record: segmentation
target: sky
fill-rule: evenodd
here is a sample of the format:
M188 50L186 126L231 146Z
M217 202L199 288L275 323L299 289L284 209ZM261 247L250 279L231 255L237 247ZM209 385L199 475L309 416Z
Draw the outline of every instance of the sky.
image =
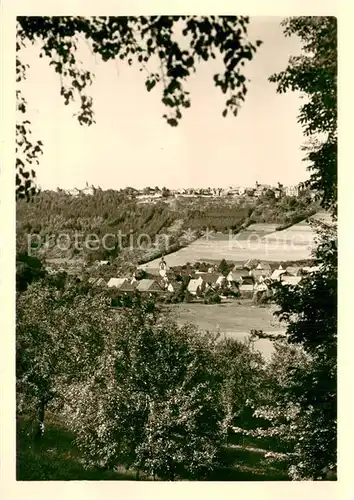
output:
M36 46L29 48L21 58L31 66L23 89L27 102L34 137L43 141L44 153L37 168L37 182L44 189L84 187L86 183L106 189L119 189L125 187L166 186L170 188L201 187L253 186L257 182L271 184L282 183L289 186L309 177L300 147L304 142L301 127L297 122L298 109L302 102L299 95L293 92L280 95L276 93L276 85L267 81L270 75L285 68L290 55L298 55L302 49L298 37L284 38L279 17L251 18L248 32L251 42L261 38L263 44L244 72L250 80L246 99L237 117L222 118L225 97L218 88L214 87L213 76L219 69L217 60L202 63L190 78L186 87L191 93L191 107L186 110L178 127L170 127L161 116L165 112L158 85L149 94L144 86L145 75L136 68L117 61L103 62L84 45L79 56L86 67L94 72L95 78L89 93L93 98L96 123L90 127L80 126L74 116L75 106L65 106L59 93L60 85L59 77L45 58L39 59Z

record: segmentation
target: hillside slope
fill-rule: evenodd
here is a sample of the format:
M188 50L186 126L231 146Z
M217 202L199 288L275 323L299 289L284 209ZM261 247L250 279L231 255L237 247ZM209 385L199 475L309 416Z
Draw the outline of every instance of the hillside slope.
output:
M64 259L81 258L90 263L95 260L111 260L132 252L138 261L146 261L165 252L177 250L206 233L238 233L237 239L242 239L246 233L242 229L260 234L274 231L277 226L292 223L314 214L317 209L316 204L305 197L276 199L264 196L259 199L244 197L238 199L222 198L199 198L187 199L159 200L154 203L142 203L130 198L125 192L112 190L104 191L98 189L91 195L72 196L62 191L44 191L37 196L31 204L20 200L17 204L17 251L26 252L31 241L37 243L30 247L31 252L47 259ZM94 235L99 244L94 247L84 244L89 235ZM70 243L65 248L57 242L60 234ZM253 226L258 223L272 225L265 231L259 226ZM102 241L109 236L109 245L103 245Z

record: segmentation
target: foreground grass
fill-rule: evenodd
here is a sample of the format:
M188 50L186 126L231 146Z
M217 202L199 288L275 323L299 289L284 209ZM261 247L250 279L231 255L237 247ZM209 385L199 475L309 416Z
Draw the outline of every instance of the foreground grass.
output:
M80 453L75 444L75 436L65 428L65 425L52 415L48 415L46 423L46 430L42 440L36 442L29 431L28 423L24 421L18 422L17 455L17 480L24 481L77 480L136 480L135 471L126 470L122 465L114 471L109 471L96 468L87 468ZM283 464L277 467L271 466L265 462L264 456L267 450L255 447L252 443L240 444L230 442L229 446L224 449L220 457L220 464L207 479L211 481L275 481L288 479ZM142 475L139 480L152 480L152 478Z
M75 435L68 431L62 423L52 415L49 414L46 420L46 429L43 437L39 442L34 439L29 427L28 422L24 421L18 422L17 427L17 480L31 481L70 480L135 480L135 473L122 468L116 471L108 471L95 468L87 468L75 444Z

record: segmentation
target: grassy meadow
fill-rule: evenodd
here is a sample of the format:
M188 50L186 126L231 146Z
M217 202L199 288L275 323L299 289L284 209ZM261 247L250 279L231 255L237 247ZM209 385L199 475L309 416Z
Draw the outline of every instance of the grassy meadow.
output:
M284 331L284 326L280 324L273 315L274 308L257 306L253 305L251 300L225 300L221 304L185 303L177 304L169 307L178 324L191 323L196 325L202 329L214 332L219 331L222 336L225 335L240 340L244 339L249 336L251 329L261 329L268 333L280 333ZM266 339L261 339L256 341L255 346L263 355L268 360L273 352L273 347L272 342Z

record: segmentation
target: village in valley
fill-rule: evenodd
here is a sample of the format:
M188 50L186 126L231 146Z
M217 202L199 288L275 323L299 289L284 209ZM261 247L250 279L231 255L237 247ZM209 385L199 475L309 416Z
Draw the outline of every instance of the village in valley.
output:
M218 303L223 299L232 297L254 299L255 302L261 302L272 297L272 284L276 282L285 285L296 286L303 276L318 269L314 266L301 266L295 265L284 267L280 264L272 264L254 259L247 260L244 264L228 265L225 260L215 265L210 265L203 263L190 264L174 268L167 266L166 258L162 257L158 267L139 267L132 276L114 277L108 279L91 277L87 280L92 286L109 289L116 292L116 298L133 295L138 293L150 296L154 296L158 299L170 300L178 302L204 301L204 303ZM100 261L94 265L99 266L110 266L109 261ZM113 298L111 303L117 302Z
M147 213L147 221L153 212L146 211L151 206L167 214L170 209L174 222L169 228L167 223L156 235L157 241L165 236L171 237L171 228L178 228L179 244L168 248L165 243L144 250L143 259L129 261L129 255L125 265L117 267L118 258L92 258L93 253L89 251L84 259L72 254L70 258L46 258L46 271L50 274L64 272L87 284L92 289L106 292L113 308L130 302L132 296L154 297L158 302L169 303L193 302L209 304L215 304L234 299L250 299L257 304L271 302L275 283L293 286L297 285L303 276L316 269L304 244L297 245L296 236L312 238L313 232L307 222L300 220L316 212L315 193L304 183L287 187L278 182L276 186L256 182L254 187L207 188L201 189L170 189L163 187L136 189L130 187L114 192L117 197L122 196L126 203L133 203ZM227 252L227 246L217 246L226 235L226 230L210 230L204 227L204 220L198 220L197 232L188 228L188 218L184 221L178 218L178 213L189 209L191 213L213 213L205 198L214 199L216 217L222 217L219 207L225 207L226 217L231 216L224 224L229 222L246 203L248 213L255 212L253 207L272 207L273 212L282 202L279 220L291 221L283 225L260 223L249 218L240 219L239 226L231 232L230 248L233 238L244 240L243 253ZM55 196L64 196L68 203L78 203L82 205L106 195L104 191L87 184L85 189L59 190ZM272 241L277 257L264 259L262 247L268 251ZM259 239L260 244L256 252L251 251L253 235ZM142 250L135 247L130 255L134 257ZM292 257L286 252L292 246ZM285 246L280 246L283 238ZM306 207L305 211L297 206ZM222 221L218 227L222 228Z

